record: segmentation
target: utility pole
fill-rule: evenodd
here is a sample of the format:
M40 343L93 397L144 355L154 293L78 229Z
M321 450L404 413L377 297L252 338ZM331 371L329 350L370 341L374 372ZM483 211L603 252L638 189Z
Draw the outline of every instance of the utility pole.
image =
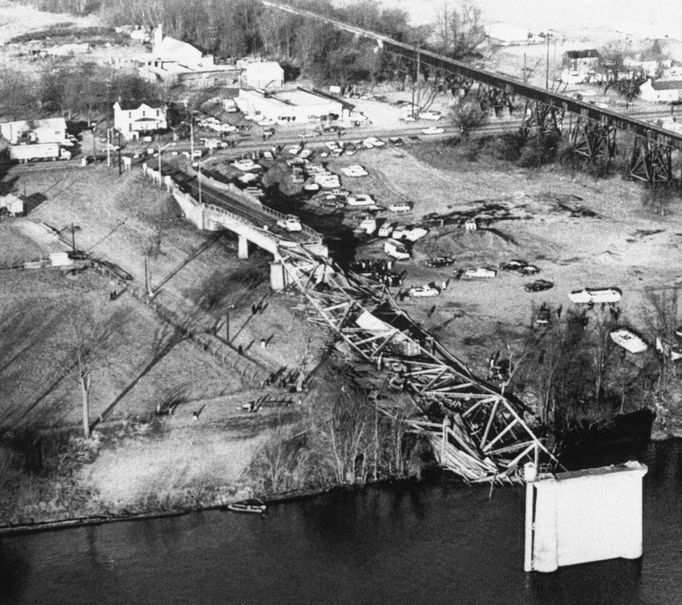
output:
M420 50L418 46L417 51L417 110L419 113L420 107Z
M121 176L122 172L121 151L121 135L120 131L117 132L118 138L117 136L118 142L118 158L119 176Z
M201 162L202 161L198 162L198 199L200 206L202 203L202 196L201 175Z
M523 59L523 83L526 84L527 82L527 56L526 52L524 52Z
M545 87L548 91L549 87L549 60L550 40L551 34L547 33L546 34L546 83Z
M74 224L75 223L71 222L71 229L72 249L75 253L76 248L75 243L75 229Z
M106 137L107 163L107 167L110 167L111 163L110 162L110 130L108 125L107 123L106 133Z
M193 125L193 119L194 115L192 112L190 115L190 162L193 161L194 153L194 146Z

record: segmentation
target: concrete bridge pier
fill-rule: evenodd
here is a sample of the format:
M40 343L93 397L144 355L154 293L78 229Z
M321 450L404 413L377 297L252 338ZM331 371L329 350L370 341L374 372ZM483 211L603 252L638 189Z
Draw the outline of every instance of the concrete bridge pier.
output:
M238 259L249 259L248 246L248 239L243 236L238 236Z

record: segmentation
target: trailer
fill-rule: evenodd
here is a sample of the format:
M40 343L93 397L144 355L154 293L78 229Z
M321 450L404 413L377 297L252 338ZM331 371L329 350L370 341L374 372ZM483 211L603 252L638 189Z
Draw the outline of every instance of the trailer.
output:
M62 149L58 143L35 143L31 144L9 145L9 155L10 159L25 163L32 160L44 160L71 159L71 152L66 149Z

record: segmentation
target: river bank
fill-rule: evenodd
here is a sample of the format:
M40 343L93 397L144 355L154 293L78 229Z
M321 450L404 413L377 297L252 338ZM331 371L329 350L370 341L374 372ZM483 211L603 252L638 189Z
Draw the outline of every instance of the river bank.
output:
M371 487L358 491L327 494L284 505L272 505L265 520L256 515L230 515L215 511L130 523L113 523L70 530L0 537L0 600L18 605L59 601L72 604L109 603L231 602L257 605L261 603L444 603L448 602L544 605L548 603L673 603L680 602L682 519L681 441L649 444L639 458L649 469L644 478L643 503L644 556L636 561L615 560L563 568L553 574L523 573L523 488L495 489L491 498L488 486L467 486L444 477L429 481Z

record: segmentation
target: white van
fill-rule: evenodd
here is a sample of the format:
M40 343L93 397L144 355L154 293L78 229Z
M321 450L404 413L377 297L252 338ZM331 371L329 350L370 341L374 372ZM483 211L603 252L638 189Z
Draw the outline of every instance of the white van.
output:
M384 252L390 256L399 260L406 260L410 259L410 254L405 246L401 243L394 240L387 240L384 245Z

